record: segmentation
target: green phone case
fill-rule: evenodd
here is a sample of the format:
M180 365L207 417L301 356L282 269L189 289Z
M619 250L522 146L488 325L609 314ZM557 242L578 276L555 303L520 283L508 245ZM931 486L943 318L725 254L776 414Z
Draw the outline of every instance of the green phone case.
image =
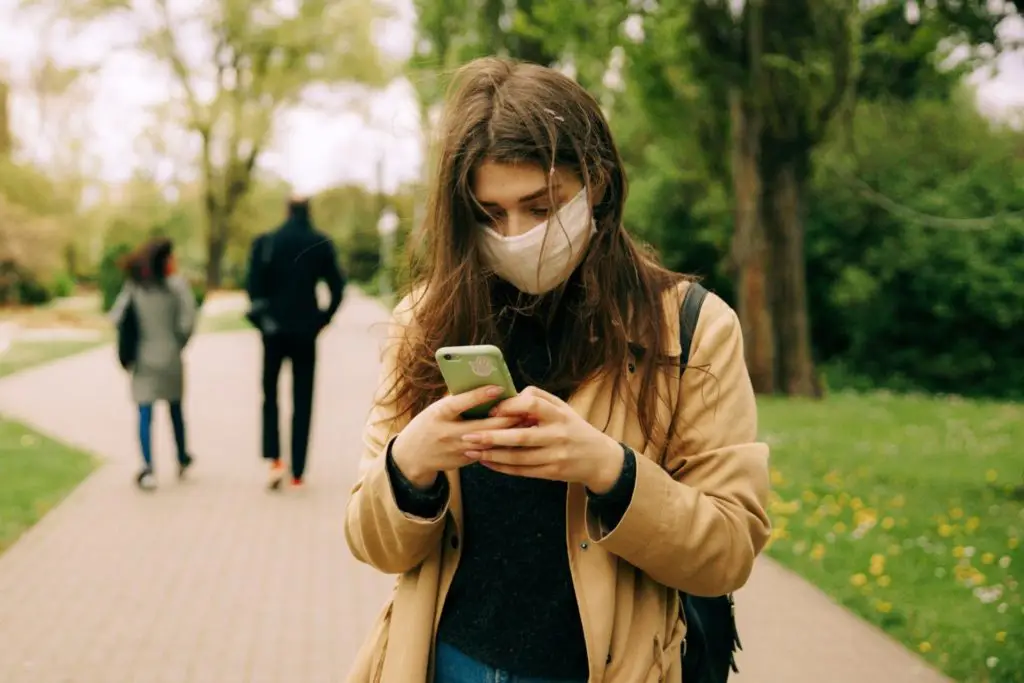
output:
M514 384L500 349L492 345L474 345L472 346L444 347L435 352L435 358L451 394L456 395L484 386L495 385L503 388L504 392L499 398L476 407L462 414L465 419L478 419L486 417L494 405L517 394Z

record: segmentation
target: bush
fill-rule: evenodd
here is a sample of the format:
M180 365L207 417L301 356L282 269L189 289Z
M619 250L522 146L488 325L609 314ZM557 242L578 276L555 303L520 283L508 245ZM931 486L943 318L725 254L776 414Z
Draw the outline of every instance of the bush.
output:
M53 296L58 298L71 296L74 292L76 283L74 278L67 272L61 270L53 279L50 289Z
M103 254L98 271L97 282L102 298L102 309L105 313L111 309L125 281L125 276L120 267L121 260L131 251L131 247L120 242L108 248Z

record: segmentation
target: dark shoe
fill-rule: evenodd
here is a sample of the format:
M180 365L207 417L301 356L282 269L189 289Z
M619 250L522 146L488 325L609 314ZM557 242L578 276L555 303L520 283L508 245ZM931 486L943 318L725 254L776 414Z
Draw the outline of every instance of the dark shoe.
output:
M271 463L268 484L268 488L271 490L276 490L280 488L284 477L284 467L280 460L273 460Z
M184 456L179 459L179 468L178 473L179 479L183 479L194 461L193 457L188 454L184 454Z
M150 491L156 489L156 482L155 477L151 468L145 468L140 471L136 477L136 483L139 488L143 490Z

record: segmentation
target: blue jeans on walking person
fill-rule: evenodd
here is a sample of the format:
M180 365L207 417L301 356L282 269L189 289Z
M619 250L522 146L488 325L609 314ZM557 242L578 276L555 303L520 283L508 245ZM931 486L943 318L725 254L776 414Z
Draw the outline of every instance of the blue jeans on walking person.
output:
M586 679L572 680L561 680L518 676L506 671L495 669L465 655L455 648L439 642L436 647L435 656L435 670L433 683L586 683Z
M142 455L146 470L152 470L152 422L153 404L140 404L139 409L139 437ZM184 419L180 401L172 401L168 403L177 451L178 464L185 464L188 460Z

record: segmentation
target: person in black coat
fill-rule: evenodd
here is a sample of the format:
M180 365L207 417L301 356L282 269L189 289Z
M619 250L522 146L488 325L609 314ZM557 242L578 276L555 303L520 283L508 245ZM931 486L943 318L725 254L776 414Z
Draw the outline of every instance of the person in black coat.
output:
M291 360L293 383L293 405L291 447L292 486L301 487L306 465L311 419L316 357L316 341L319 334L330 322L340 306L346 281L338 262L336 250L330 238L315 229L311 221L308 199L294 198L288 202L288 219L276 230L257 236L251 247L246 287L252 305L248 317L261 334L264 348L263 373L262 457L270 462L270 489L280 488L284 472L280 456L279 415L277 395L278 380L284 359ZM322 280L330 289L330 302L326 310L319 307L316 290Z

